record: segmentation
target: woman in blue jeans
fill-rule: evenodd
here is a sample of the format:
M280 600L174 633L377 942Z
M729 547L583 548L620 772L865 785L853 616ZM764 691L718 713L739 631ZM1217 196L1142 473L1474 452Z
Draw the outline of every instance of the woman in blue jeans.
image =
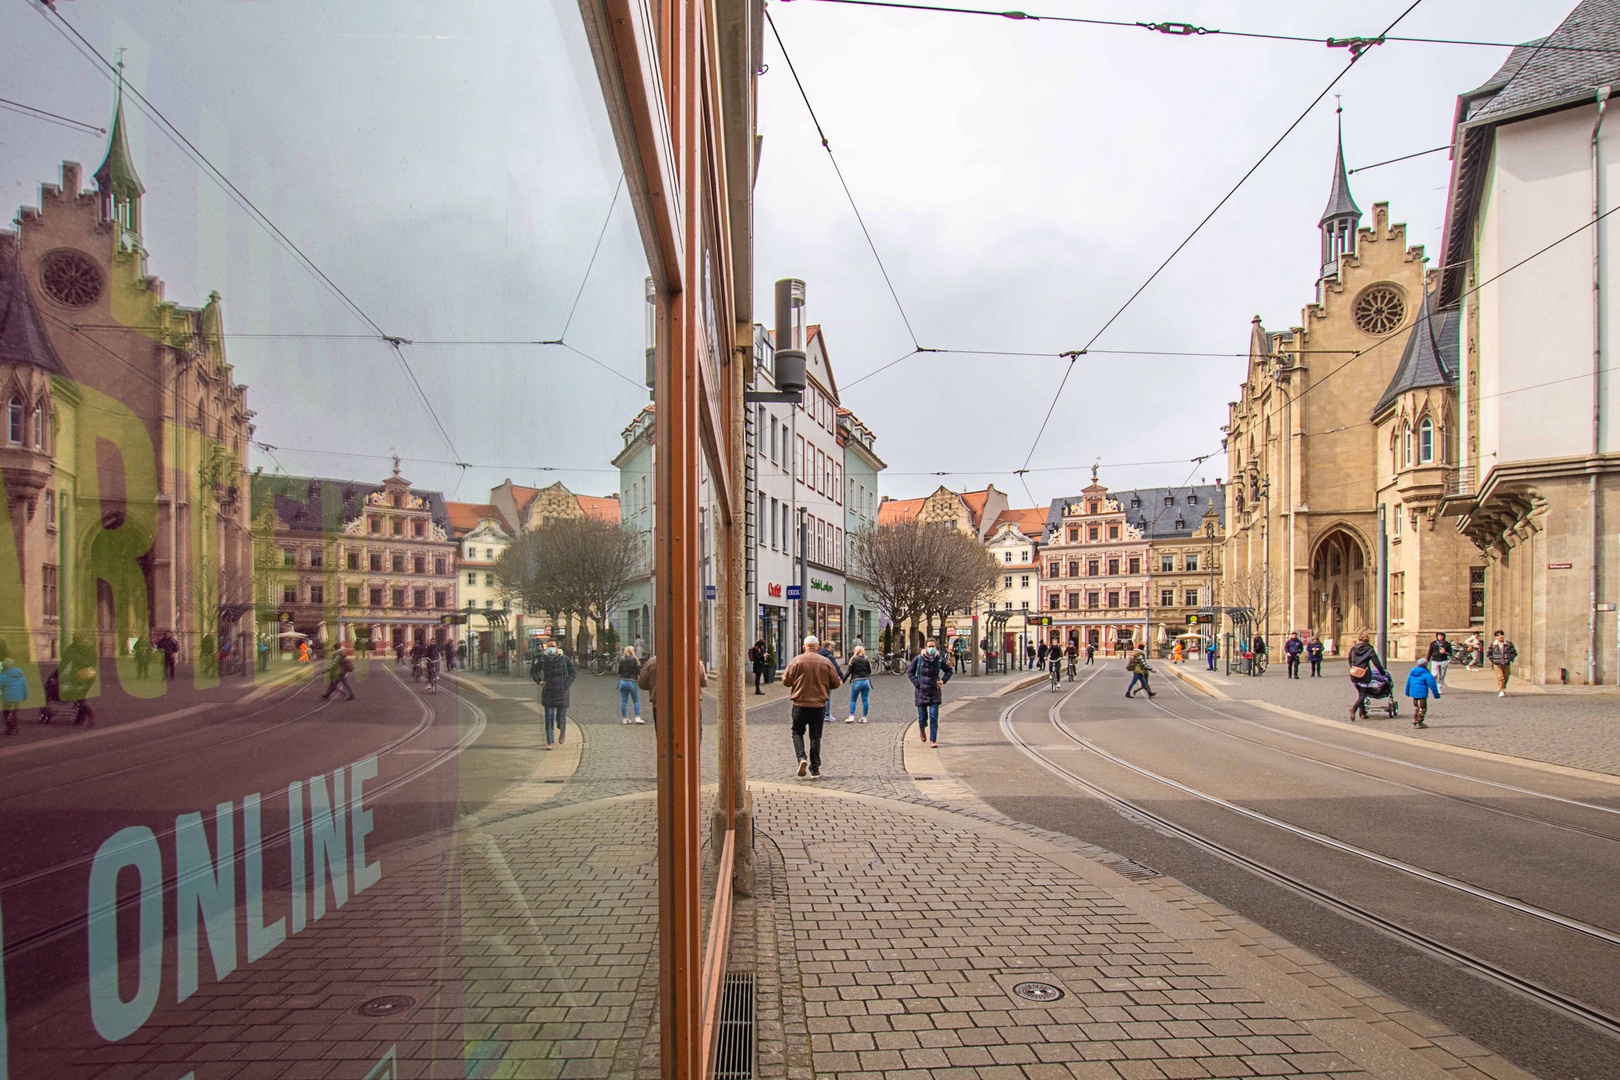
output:
M633 722L630 717L630 706L634 706L634 723L644 724L640 711L638 682L641 666L633 647L627 646L623 651L617 670L619 680L618 687L620 699L621 723L627 725Z
M847 671L847 680L850 685L850 705L846 723L854 723L857 718L855 714L857 700L861 702L860 723L866 723L869 712L872 668L863 646L856 645L849 660Z

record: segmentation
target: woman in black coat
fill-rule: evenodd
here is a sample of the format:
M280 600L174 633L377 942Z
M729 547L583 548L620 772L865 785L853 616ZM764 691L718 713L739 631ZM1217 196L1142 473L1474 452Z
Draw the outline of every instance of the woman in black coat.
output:
M750 649L748 655L752 665L752 669L755 679L755 694L763 695L762 684L763 680L769 676L768 651L763 639L758 639Z
M1351 682L1357 693L1357 697L1350 710L1350 718L1353 723L1359 715L1360 719L1369 719L1365 703L1368 692L1372 689L1375 671L1388 678L1388 673L1383 662L1370 642L1370 634L1362 632L1348 654L1348 664L1351 674Z

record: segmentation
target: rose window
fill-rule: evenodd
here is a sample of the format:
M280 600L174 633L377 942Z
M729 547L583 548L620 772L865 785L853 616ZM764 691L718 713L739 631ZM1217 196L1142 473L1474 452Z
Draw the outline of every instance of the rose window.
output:
M1405 303L1401 294L1393 285L1381 284L1368 288L1356 300L1353 307L1353 314L1356 324L1363 332L1376 335L1390 333L1400 326L1405 317Z
M69 307L84 307L94 302L101 294L103 285L100 271L88 257L78 251L60 250L45 255L41 270L41 284L44 291L52 300Z

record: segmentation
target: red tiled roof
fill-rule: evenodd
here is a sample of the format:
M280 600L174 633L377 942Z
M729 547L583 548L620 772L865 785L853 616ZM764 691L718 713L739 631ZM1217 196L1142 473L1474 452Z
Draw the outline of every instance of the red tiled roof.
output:
M878 520L880 525L891 525L913 520L917 517L926 501L924 498L897 500L887 498L880 502Z
M620 503L617 496L603 497L576 495L575 497L587 518L617 523L621 520Z
M1044 529L1048 513L1047 508L1009 509L1001 513L993 524L990 531L993 532L1005 524L1012 524L1026 535L1038 538Z
M468 532L475 528L482 519L493 519L509 532L509 527L500 511L492 504L480 504L456 502L445 502L450 524L453 530L460 532Z

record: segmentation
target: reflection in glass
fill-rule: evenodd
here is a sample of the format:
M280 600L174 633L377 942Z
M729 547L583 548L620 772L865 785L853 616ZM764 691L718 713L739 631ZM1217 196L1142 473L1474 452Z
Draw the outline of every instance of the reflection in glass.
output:
M105 117L105 133L0 113L4 179L39 196L0 237L0 480L11 528L0 534L0 812L0 978L6 1004L0 1076L594 1076L658 1060L653 726L639 667L652 654L652 485L645 363L646 265L576 6L490 5L477 20L421 3L335 10L313 4L221 9L199 24L179 4L7 12L12 82L71 115Z

